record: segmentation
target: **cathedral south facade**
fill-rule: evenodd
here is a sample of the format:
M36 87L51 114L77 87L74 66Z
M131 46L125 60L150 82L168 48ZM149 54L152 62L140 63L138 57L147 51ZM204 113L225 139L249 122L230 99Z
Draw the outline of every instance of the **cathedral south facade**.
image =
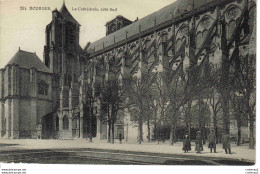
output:
M0 138L8 138L12 139L27 138L57 139L90 138L106 139L113 134L109 131L114 130L113 135L116 139L120 135L125 139L137 139L140 133L137 120L132 117L131 112L127 107L116 111L117 118L113 123L113 129L104 115L113 113L113 107L103 103L105 95L101 95L102 87L110 82L115 82L123 89L128 86L129 79L135 79L139 82L146 83L148 77L153 76L148 84L152 87L157 84L161 74L170 72L174 74L191 67L205 69L209 66L217 66L221 67L226 59L233 61L236 56L244 56L243 47L254 44L255 30L255 2L251 0L179 0L139 20L131 21L122 16L118 16L106 23L106 36L92 43L87 43L83 49L79 44L80 25L67 8L64 3L60 10L54 9L51 21L46 27L43 63L35 53L30 53L19 49L15 55L5 67L0 70L0 122ZM142 137L155 137L155 126L147 127L147 122L143 120ZM166 104L171 102L159 99L152 101L157 108L154 114L159 118ZM210 122L208 128L214 127L213 120L214 111L210 107L209 99L202 98L201 102L208 106ZM236 125L236 121L231 120L231 127ZM196 98L191 104L196 103Z

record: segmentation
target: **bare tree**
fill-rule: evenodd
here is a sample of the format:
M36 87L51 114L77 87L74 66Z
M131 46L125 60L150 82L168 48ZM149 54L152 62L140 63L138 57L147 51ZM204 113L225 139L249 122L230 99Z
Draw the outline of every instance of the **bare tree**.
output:
M177 120L177 114L183 106L184 106L193 100L194 100L204 91L212 86L216 81L218 76L215 76L215 73L210 76L204 77L206 76L197 76L195 81L194 78L194 73L190 74L189 75L190 71L184 71L180 68L174 72L167 74L169 75L165 74L162 75L167 91L167 95L169 98L169 103L167 108L171 114L167 114L171 123L171 144L173 144L174 137L176 124Z
M242 123L244 119L242 118L246 116L244 112L244 105L243 98L241 98L241 94L240 94L236 92L231 92L230 100L231 102L232 110L231 110L237 122L237 130L238 128L237 137L238 137L237 140L237 146L240 146L241 142L241 129Z
M127 105L125 102L125 94L116 80L111 80L103 83L101 88L100 89L100 97L101 111L102 113L100 118L103 122L107 122L108 124L108 142L113 144L115 136L114 135L114 130L115 124L118 119L118 111L123 109L129 107L129 102Z
M254 134L255 112L255 108L256 102L255 98L256 82L256 57L257 56L248 54L248 51L245 50L245 55L241 55L239 59L236 59L234 64L230 65L234 67L234 75L231 76L231 88L233 88L234 92L235 92L239 93L241 102L243 102L245 105L244 109L242 109L242 112L246 114L248 116L250 135L249 148L253 150L255 142L254 138ZM245 49L249 49L247 48L245 47Z
M219 121L223 120L223 116L220 116L219 114L222 108L221 95L221 80L220 82L221 74L221 70L217 64L213 65L212 63L210 66L210 70L211 74L215 74L213 76L217 77L215 82L209 90L208 98L209 102L209 105L212 111L213 125L213 129L215 130L217 138L217 142L218 144L219 136L219 129L218 125Z
M127 81L126 90L126 94L129 99L130 99L130 103L132 103L131 107L135 107L135 113L137 114L132 114L132 116L135 116L135 119L138 123L138 141L140 145L143 140L143 125L145 118L148 118L149 114L150 107L148 103L147 102L150 98L151 91L150 86L153 82L155 79L155 74L151 74L141 78L137 77L133 77Z

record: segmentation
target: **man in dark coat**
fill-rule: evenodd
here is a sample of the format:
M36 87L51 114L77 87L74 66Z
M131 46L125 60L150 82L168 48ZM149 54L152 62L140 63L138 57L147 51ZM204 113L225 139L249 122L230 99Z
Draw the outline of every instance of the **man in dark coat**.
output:
M183 146L182 150L184 150L184 154L185 153L191 150L191 144L189 139L189 135L187 134L186 134L183 142Z
M195 143L195 151L197 151L197 153L201 153L199 152L203 151L202 136L201 138L200 131L197 131L197 133Z
M215 132L216 131L212 130L208 137L209 145L208 147L210 148L210 152L212 153L212 149L214 149L214 153L216 153L216 137Z
M226 155L227 153L231 154L230 138L230 135L228 134L224 134L222 137L223 149L225 149Z

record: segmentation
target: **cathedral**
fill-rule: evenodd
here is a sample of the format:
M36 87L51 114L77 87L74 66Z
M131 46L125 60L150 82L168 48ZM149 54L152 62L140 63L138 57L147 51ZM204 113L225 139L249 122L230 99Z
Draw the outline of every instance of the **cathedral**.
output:
M104 82L117 81L121 86L125 86L128 79L135 77L145 82L145 78L150 74L184 70L191 66L202 67L209 65L221 66L226 59L232 60L236 55L243 56L246 51L255 54L255 50L239 51L243 48L255 47L255 20L256 16L255 9L255 1L251 0L179 0L139 20L131 21L122 16L117 16L112 20L106 23L106 36L92 43L87 43L83 49L79 44L80 28L81 24L73 17L64 2L60 10L54 9L51 21L46 27L43 63L35 53L28 52L19 48L17 52L4 68L0 70L0 138L18 139L29 138L55 139L90 138L107 139L110 134L108 121L103 120L100 93L100 88ZM124 108L121 112L117 112L119 116L114 124L114 138L120 135L125 139L136 139L138 135L137 126L128 109ZM144 138L150 132L144 122L143 132ZM157 109L158 114L162 113L162 108ZM237 123L231 121L231 127ZM210 115L215 111L209 109ZM159 108L161 102L156 101ZM108 108L108 114L113 109Z

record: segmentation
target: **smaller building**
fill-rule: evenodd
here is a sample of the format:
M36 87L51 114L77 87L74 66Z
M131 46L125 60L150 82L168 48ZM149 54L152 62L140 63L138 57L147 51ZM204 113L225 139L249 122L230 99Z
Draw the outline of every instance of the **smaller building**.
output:
M24 51L19 49L15 55L8 63L4 68L0 70L0 99L1 103L0 108L0 138L9 138L13 139L22 138L36 138L41 137L42 131L41 133L42 127L41 120L42 116L52 112L52 76L49 70L39 58L36 53L32 53Z

